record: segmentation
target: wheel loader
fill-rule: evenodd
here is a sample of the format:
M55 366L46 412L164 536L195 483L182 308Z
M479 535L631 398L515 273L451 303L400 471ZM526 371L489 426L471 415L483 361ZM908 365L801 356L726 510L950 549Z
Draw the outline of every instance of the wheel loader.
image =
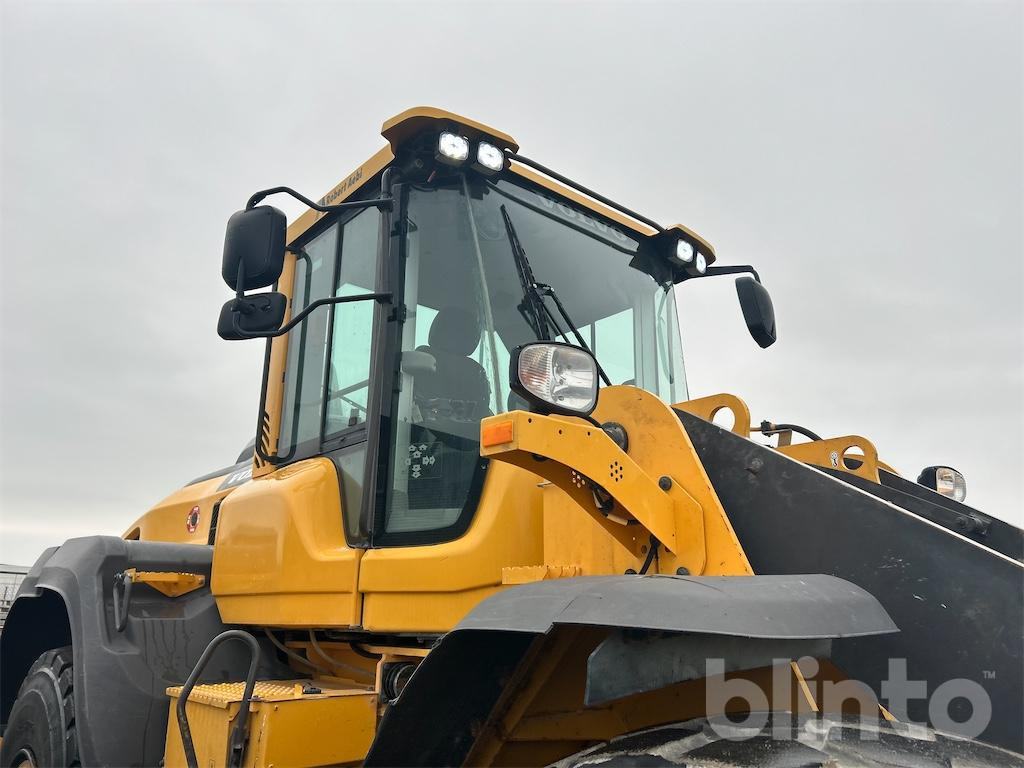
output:
M266 355L253 440L233 465L197 478L142 515L121 537L78 537L46 551L27 574L0 637L2 766L661 766L1022 766L1022 531L965 504L966 482L954 468L935 465L911 480L895 471L862 435L823 438L797 423L754 422L742 398L731 394L692 398L687 390L676 302L707 280L732 275L745 322L755 343L768 348L777 338L772 300L753 266L718 264L713 245L684 225L664 226L528 157L511 135L458 115L423 106L383 123L384 147L318 201L286 186L260 190L227 223L221 274L233 295L219 313L218 334L228 341L264 340ZM292 223L265 198L289 195L308 209Z

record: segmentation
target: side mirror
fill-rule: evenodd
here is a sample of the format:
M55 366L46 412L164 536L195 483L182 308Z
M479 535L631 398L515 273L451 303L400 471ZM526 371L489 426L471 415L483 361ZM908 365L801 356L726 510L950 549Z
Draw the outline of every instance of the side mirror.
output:
M739 301L746 324L751 335L761 348L766 348L775 342L777 338L774 310L770 295L761 283L751 277L738 277L735 283Z
M225 340L242 340L252 337L245 334L257 334L275 331L280 328L287 308L287 297L281 292L267 292L232 299L225 303L222 308L218 322L218 335Z
M222 268L222 277L231 289L239 292L263 288L274 284L282 273L286 242L287 219L283 212L271 206L258 206L253 208L235 212L228 221L225 235ZM238 285L238 278L241 273L243 285Z

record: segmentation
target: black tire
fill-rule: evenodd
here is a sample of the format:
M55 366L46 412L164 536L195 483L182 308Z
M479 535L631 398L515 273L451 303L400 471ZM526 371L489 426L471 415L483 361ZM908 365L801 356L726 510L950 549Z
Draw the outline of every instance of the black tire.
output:
M22 683L11 711L0 748L0 766L7 768L18 766L36 766L48 768L66 768L80 765L75 720L72 647L69 646L45 652L35 661Z
M590 748L554 763L559 768L748 768L755 766L778 768L932 768L955 766L975 768L1024 768L1024 757L977 741L942 734L925 727L845 716L801 716L794 719L787 715L780 722L767 715L763 727L745 728L733 725L727 718L698 719L625 735Z

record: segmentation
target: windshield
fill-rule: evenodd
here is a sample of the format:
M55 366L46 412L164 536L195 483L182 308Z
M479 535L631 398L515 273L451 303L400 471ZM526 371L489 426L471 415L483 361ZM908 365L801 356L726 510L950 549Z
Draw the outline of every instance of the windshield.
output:
M646 242L561 201L513 182L460 175L439 186L412 187L408 190L403 295L406 314L397 364L402 379L392 409L393 451L383 534L411 540L430 531L457 535L467 523L482 482L485 465L479 456L479 421L485 416L527 406L509 390L508 371L512 348L545 337L578 345L578 340L558 310L552 296L531 295L523 269L556 296L612 383L640 386L672 404L687 399L674 294L660 262L646 252Z

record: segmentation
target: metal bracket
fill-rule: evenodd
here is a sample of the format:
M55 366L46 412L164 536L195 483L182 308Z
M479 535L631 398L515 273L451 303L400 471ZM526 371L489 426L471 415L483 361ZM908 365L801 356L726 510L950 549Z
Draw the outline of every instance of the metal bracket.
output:
M115 574L112 587L112 594L115 630L120 633L127 627L128 611L133 583L132 572L126 571Z
M875 483L880 483L878 471L879 462L877 450L871 441L857 435L847 436L781 446L777 448L779 452L804 463L841 471L856 475ZM858 448L863 454L850 454L852 448ZM855 466L847 465L846 458L850 458Z
M690 413L712 423L715 415L723 409L731 411L734 417L734 423L730 431L745 437L749 437L751 430L751 418L749 408L741 398L728 393L722 393L714 395L697 398L675 404L671 407Z
M207 578L201 574L182 572L142 571L128 570L125 575L129 576L132 583L144 583L169 597L176 597L196 590L204 586Z
M626 523L632 517L673 552L678 552L677 515L685 511L700 516L701 508L677 483L668 491L660 489L657 478L652 477L602 431L589 424L520 411L513 411L481 421L481 430L488 432L481 444L481 456L507 462L525 468L558 486L589 512L624 545L632 548L635 535ZM611 513L596 506L591 486L594 482L615 501L615 507ZM508 442L488 445L490 434L499 424L512 426L498 431L509 436Z
M122 633L127 625L129 606L134 582L143 583L172 598L194 591L205 585L206 577L200 574L182 572L140 571L133 568L115 574L112 587L112 596L115 630Z

